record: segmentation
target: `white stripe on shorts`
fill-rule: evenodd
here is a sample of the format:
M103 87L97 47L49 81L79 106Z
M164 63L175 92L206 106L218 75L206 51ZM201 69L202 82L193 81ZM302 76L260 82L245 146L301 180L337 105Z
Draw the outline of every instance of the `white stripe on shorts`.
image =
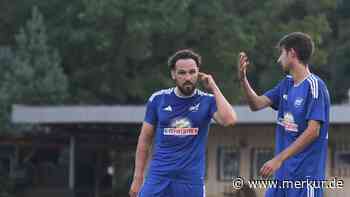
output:
M203 186L203 197L207 197L206 196L205 183Z

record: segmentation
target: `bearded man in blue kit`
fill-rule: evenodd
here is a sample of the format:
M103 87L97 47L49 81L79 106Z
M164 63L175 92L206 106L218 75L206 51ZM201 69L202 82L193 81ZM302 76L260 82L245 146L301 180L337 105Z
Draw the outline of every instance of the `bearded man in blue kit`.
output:
M176 197L180 196L203 197L205 194L204 183L205 159L205 153L209 127L212 118L221 125L226 126L233 126L236 122L236 115L232 107L227 101L216 84L212 76L204 73L199 72L201 64L201 57L191 50L180 50L170 57L168 62L171 72L171 77L175 81L176 87L162 90L154 93L149 99L146 108L146 112L138 142L136 153L134 178L129 193L130 197ZM144 182L144 178L146 163L149 157L148 153L153 140L154 140L152 155L147 175ZM202 82L204 86L211 94L202 91L196 88L198 80Z

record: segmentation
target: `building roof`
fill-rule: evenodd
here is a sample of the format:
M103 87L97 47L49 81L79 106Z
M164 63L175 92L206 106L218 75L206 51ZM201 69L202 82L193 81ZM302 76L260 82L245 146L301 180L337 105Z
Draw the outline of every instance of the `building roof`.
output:
M36 106L14 105L12 112L12 123L26 123L49 124L87 123L141 123L143 120L145 112L145 106L114 105L112 106ZM261 124L270 123L274 123L277 115L275 111L269 108L256 112L251 112L248 106L233 106L238 116L238 123ZM336 105L331 107L330 116L331 123L342 124L350 123L350 105Z

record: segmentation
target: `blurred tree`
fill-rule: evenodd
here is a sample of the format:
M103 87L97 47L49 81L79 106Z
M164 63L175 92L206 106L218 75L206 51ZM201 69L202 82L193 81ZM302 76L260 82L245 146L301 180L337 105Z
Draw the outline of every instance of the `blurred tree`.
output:
M305 2L300 0L286 1L272 0L260 2L249 0L244 2L236 0L226 1L222 0L216 1L183 0L174 2L167 0L161 2L153 0L143 1L101 0L101 1L83 0L68 7L61 6L64 20L57 20L52 30L64 59L64 65L72 84L70 91L73 96L71 102L78 103L112 104L117 103L143 103L148 96L155 90L173 85L169 77L169 70L166 65L167 57L179 48L193 48L203 56L203 71L212 73L225 94L233 104L243 102L237 81L234 81L236 75L235 70L237 54L241 50L247 50L254 64L251 77L259 91L270 88L283 76L276 64L277 54L274 46L282 36L293 31L303 31L309 33L315 38L317 49L313 63L321 66L327 62L328 52L323 40L332 32L327 14L334 11L336 4L331 0L318 1L314 0ZM68 26L63 22L68 22L75 25ZM62 34L62 26L66 27Z
M253 80L253 84L260 93L274 86L283 76L281 68L277 63L279 52L275 47L278 41L286 34L297 31L300 31L308 33L313 37L316 45L316 52L312 61L311 70L319 74L317 69L327 63L328 52L326 47L324 41L330 35L331 30L327 14L335 10L335 3L331 0L316 1L312 0L308 1L294 0L271 0L269 1L262 1L252 7L247 6L245 11L246 21L251 24L253 33L256 37L256 44L252 51L248 51L252 62L252 70L255 70L249 74L251 79ZM252 3L255 1L247 1ZM255 10L250 12L249 10Z
M77 103L113 104L118 103L143 103L150 94L157 89L172 86L172 82L169 77L169 70L166 64L168 57L178 49L183 48L192 48L201 53L204 59L203 71L213 72L218 81L232 100L239 94L232 81L234 75L231 70L240 46L244 48L251 48L255 42L252 35L246 34L244 29L249 27L241 18L226 7L224 1L214 1L183 0L174 2L169 0L161 1L133 1L111 0L94 1L84 0L74 4L79 7L69 7L55 6L56 9L62 7L60 20L56 20L50 29L63 56L65 69L70 77L71 85L72 102ZM226 83L229 79L233 83ZM67 22L75 25L66 25Z
M335 103L343 103L349 101L348 94L350 87L350 80L348 76L350 75L350 42L349 38L350 30L350 14L349 10L350 6L350 1L338 0L337 5L336 11L330 15L331 26L333 31L331 41L329 41L329 54L328 65L326 69L330 71L330 76L329 85L330 85L332 101Z
M4 64L0 65L5 68L2 74L2 82L0 86L0 102L2 105L1 112L2 120L4 120L1 125L8 128L10 122L9 118L12 104L27 104L38 105L61 104L67 95L67 79L61 67L60 58L57 51L47 45L48 40L44 23L43 18L37 7L33 7L32 12L32 17L27 23L25 27L20 30L16 37L16 42L17 44L13 61L11 61L11 66Z
M101 0L97 1L89 0L63 1L55 0L49 1L31 0L25 1L8 1L3 2L8 11L0 12L4 17L0 21L1 27L6 27L0 39L1 43L11 44L11 32L23 23L31 6L36 4L42 10L47 22L51 45L58 49L62 58L62 65L69 80L68 92L71 97L67 102L73 104L142 104L154 90L174 85L169 77L169 70L166 64L167 58L179 48L193 48L203 56L203 71L212 73L231 103L244 103L236 79L235 67L237 55L240 50L247 51L253 64L249 76L260 93L274 85L283 76L276 60L279 53L273 48L282 36L293 31L305 31L314 37L317 48L312 64L312 70L323 77L331 87L340 87L332 91L333 101L340 102L345 99L345 76L335 77L343 72L349 62L346 55L346 36L348 15L347 11L348 1L342 0L272 0L260 1L220 0L216 1L204 0L181 0L177 1L165 0L160 2L155 0L140 1L134 0Z

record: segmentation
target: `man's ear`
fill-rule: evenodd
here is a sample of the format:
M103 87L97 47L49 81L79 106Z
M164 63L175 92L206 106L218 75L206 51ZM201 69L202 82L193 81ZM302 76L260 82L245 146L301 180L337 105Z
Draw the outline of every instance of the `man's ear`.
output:
M171 77L174 81L175 79L175 70L173 69L171 69Z

